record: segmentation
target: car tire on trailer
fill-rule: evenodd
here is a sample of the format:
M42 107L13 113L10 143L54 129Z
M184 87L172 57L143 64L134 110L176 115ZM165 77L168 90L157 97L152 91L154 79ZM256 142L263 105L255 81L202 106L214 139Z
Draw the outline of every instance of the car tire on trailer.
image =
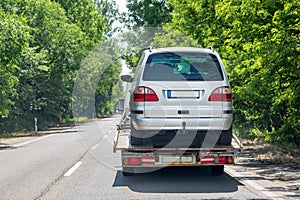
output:
M214 175L223 175L224 173L224 165L219 165L221 166L212 166L211 168L213 176Z
M143 139L141 133L142 132L137 130L133 127L132 123L131 126L130 141L131 145L138 146L139 146L143 145Z
M232 127L229 127L231 128L225 131L222 131L218 141L218 144L225 145L230 145L232 141Z
M135 137L131 135L130 137L130 141L131 145L136 146L141 146L143 143L143 138L141 138Z

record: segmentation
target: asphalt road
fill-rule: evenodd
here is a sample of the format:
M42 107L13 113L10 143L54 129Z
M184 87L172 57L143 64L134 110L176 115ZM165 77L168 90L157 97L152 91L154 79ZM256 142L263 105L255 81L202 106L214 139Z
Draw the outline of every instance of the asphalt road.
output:
M70 128L59 130L51 134L37 138L32 138L23 142L15 144L8 148L0 149L0 200L47 199L82 199L86 200L93 199L296 199L300 198L300 194L284 190L282 185L267 180L262 176L253 173L246 168L237 165L224 168L226 172L223 176L212 176L208 168L166 168L155 172L128 177L122 176L121 171L120 152L112 153L112 146L116 131L115 127L117 120L113 118L107 118Z

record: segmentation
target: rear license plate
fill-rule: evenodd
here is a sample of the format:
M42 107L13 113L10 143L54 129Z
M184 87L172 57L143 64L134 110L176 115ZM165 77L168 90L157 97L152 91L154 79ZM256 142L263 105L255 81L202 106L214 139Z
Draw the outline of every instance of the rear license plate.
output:
M167 97L170 98L192 98L196 99L200 98L200 91L198 90L183 91L175 90L168 90L167 93Z
M162 155L164 156L160 156L159 163L164 164L176 165L183 164L192 164L194 161L193 156L168 156Z

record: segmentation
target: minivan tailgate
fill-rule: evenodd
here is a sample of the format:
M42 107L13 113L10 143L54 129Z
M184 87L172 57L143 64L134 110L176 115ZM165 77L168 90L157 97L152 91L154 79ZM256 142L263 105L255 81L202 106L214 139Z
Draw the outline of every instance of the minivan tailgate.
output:
M162 91L167 93L166 95L168 99L173 99L171 98L180 99L199 99L202 95L200 94L204 91L202 90L203 91L197 90L192 90L186 89L184 90L170 90Z
M212 102L208 101L209 96L214 89L219 86L220 83L211 82L210 84L205 83L201 82L192 82L188 83L180 82L146 82L155 92L159 98L159 102L145 102L144 113L144 117L171 118L179 118L177 117L186 118L199 118L203 117L207 118L222 117L222 102Z

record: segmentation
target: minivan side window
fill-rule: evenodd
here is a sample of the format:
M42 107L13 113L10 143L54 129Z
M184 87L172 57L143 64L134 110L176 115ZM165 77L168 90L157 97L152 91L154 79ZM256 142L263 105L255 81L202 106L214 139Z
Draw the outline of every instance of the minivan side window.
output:
M145 69L143 75L143 80L148 81L220 81L224 80L222 70L219 62L216 56L212 54L206 53L184 52L179 52L177 53L159 53L151 55L148 59L146 63Z
M139 70L141 65L142 65L143 61L145 57L145 53L143 53L139 60L137 65L135 71L133 79L133 81L136 81L138 77L139 74L138 73Z

